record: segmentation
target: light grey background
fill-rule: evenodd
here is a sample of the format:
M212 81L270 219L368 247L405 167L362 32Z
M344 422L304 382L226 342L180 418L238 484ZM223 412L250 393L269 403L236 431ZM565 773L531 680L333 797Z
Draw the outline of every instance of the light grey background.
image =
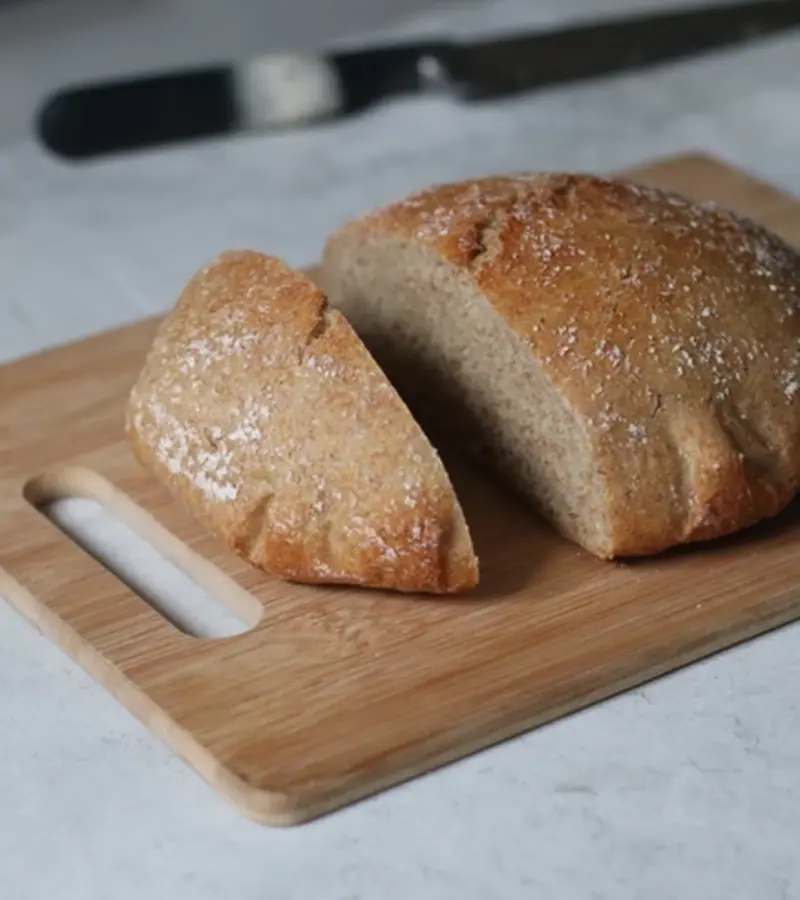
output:
M536 898L626 900L785 900L800 897L800 629L791 627L298 830L275 831L242 820L61 653L44 641L6 605L0 603L0 897L4 900L216 900L356 900ZM250 136L73 167L43 155L26 134L30 114L39 92L66 79L241 54L304 38L313 43L391 26L393 34L450 32L474 35L648 5L630 0L495 0L420 10L425 0L396 4L299 0L287 5L202 0L83 2L32 0L0 6L0 361L168 308L192 271L226 246L248 246L276 253L299 265L315 259L325 235L347 217L431 181L512 169L565 168L608 170L675 151L698 149L716 153L800 195L800 35L639 75L554 90L478 108L463 108L443 99L405 99L356 120L276 138ZM297 25L307 14L315 31Z

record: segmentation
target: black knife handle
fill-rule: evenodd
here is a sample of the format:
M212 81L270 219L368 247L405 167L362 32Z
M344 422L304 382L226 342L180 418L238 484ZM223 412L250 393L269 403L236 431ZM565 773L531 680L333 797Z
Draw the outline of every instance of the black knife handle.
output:
M169 75L160 75L70 89L57 93L45 103L37 117L36 128L45 145L61 156L74 159L115 152L121 149L134 149L227 132L234 124L237 114L230 70L212 68Z
M454 45L444 42L429 42L425 43L390 45L363 51L344 52L331 58L338 73L345 98L344 113L356 112L389 96L420 91L438 86L447 76L449 57Z
M35 126L41 142L62 157L76 159L224 134L253 126L247 118L247 98L241 95L242 83L239 75L260 58L237 65L176 72L67 88L49 98L38 113ZM431 88L445 72L444 60L451 47L443 42L392 45L361 51L346 51L328 57L298 56L302 66L304 59L332 70L338 82L339 109L320 111L321 115L354 113L391 95ZM267 74L272 91L291 91L291 87Z

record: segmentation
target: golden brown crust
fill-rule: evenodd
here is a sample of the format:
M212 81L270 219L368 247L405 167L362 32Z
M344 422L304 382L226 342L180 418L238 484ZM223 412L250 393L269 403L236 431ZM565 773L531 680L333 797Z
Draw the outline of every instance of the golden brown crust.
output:
M277 576L305 582L350 583L407 591L442 593L466 590L477 582L477 565L461 511L441 462L415 421L341 314L327 310L325 298L307 278L275 259L248 251L223 254L193 278L161 326L129 402L126 425L137 457L187 503L195 515L245 559Z
M733 215L653 188L581 175L551 174L495 178L436 186L347 225L329 241L329 252L342 240L352 245L386 238L425 245L458 269L464 279L482 292L542 366L549 379L585 424L599 472L603 473L611 535L608 556L645 554L677 544L729 534L778 511L796 494L800 480L800 256L763 228Z

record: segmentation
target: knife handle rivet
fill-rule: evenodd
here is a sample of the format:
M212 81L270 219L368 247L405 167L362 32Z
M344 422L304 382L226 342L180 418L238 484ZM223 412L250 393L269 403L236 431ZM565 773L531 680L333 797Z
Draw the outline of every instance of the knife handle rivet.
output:
M420 57L417 63L417 69L421 82L426 86L435 86L443 84L447 81L447 73L445 68L440 61L434 55L426 54Z

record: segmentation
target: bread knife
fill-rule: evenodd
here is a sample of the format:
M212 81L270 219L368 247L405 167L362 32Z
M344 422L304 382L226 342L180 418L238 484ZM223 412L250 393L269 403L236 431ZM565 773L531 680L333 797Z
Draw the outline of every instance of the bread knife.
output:
M48 98L37 115L37 131L44 145L59 156L76 159L213 136L295 127L355 113L393 95L412 92L444 91L464 100L480 100L639 68L734 44L800 25L800 3L795 0L757 0L750 2L666 12L577 25L556 31L504 37L477 43L434 41L337 52L321 55L294 53L256 56L239 63L70 87Z

